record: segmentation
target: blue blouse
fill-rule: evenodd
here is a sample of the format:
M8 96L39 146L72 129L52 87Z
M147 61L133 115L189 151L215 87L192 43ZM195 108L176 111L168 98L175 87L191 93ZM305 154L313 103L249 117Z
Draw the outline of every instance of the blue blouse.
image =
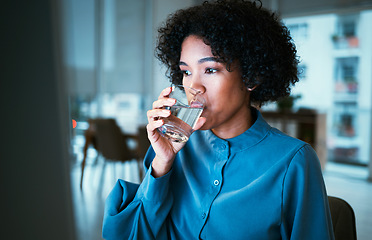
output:
M272 128L265 122L260 113L256 110L257 120L246 132L232 139L220 139L209 130L194 132L185 146L177 155L172 169L167 175L155 179L151 174L151 162L155 155L151 147L145 158L144 163L148 170L143 182L139 185L119 180L107 198L103 224L103 238L108 239L253 239L280 239L313 240L334 239L328 201L318 158L310 145Z

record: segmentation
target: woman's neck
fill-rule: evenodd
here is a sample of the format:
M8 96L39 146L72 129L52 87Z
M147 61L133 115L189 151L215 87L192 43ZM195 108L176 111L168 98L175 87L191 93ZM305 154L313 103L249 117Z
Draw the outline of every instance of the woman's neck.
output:
M211 129L213 133L217 136L222 139L226 139L233 138L243 133L250 128L253 124L255 120L252 114L252 112L251 107L247 107L245 111L240 111L233 117L227 122L226 122L222 125L219 126L212 129Z

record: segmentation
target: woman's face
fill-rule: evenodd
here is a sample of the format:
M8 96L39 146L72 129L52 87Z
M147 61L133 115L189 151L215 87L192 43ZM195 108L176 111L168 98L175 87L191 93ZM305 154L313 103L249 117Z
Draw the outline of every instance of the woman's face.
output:
M206 101L205 108L201 117L206 117L206 122L201 129L205 130L210 129L218 136L222 138L229 138L234 137L242 133L249 128L250 118L249 97L250 95L242 80L239 68L236 66L231 67L231 72L227 71L226 65L218 61L213 55L209 46L205 44L201 38L191 35L185 39L182 45L179 67L183 73L183 85L185 85L200 90Z

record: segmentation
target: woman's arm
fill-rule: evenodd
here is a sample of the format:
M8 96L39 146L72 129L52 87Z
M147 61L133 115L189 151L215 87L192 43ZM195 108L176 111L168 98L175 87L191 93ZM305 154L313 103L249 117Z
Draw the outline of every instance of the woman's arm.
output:
M103 223L103 238L108 239L166 239L166 220L173 203L173 197L169 189L169 179L172 172L173 162L177 153L186 143L180 143L172 142L161 136L157 129L164 124L163 118L167 117L171 114L169 110L164 109L164 107L174 105L177 100L168 98L172 88L166 88L161 93L158 98L153 104L153 108L147 112L148 122L147 128L148 136L151 146L145 158L145 166L149 169L141 185L137 185L119 180L110 194L106 201L105 211ZM204 123L206 119L201 117L195 126L195 130L199 129Z
M310 145L304 145L295 155L289 165L283 184L282 220L281 232L284 239L316 239L323 240L334 239L330 213L328 199L318 158L315 152Z
M172 88L166 88L161 93L158 98L153 104L153 108L147 112L148 122L147 128L148 136L151 146L145 157L145 166L148 170L144 179L140 186L119 180L109 195L106 201L103 223L103 237L106 239L154 239L161 235L166 233L164 223L172 205L173 199L168 190L169 186L169 177L174 158L177 152L182 148L182 144L173 143L162 137L156 129L164 124L162 118L170 116L170 111L163 108L166 106L172 106L176 100L168 98Z
M173 198L169 190L169 179L171 172L159 178L154 178L151 173L153 169L150 167L141 185L131 183L120 180L118 181L109 195L106 201L103 223L103 229L102 234L104 239L155 239L159 238L163 239L166 235L166 219L173 203ZM154 155L153 151L148 151L150 152L149 157Z

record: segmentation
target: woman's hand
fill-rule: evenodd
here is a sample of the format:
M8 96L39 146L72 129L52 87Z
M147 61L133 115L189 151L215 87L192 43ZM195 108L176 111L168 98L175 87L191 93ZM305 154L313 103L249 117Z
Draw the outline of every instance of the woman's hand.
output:
M185 144L185 142L181 143L169 141L168 139L161 136L157 129L164 124L163 118L169 117L171 114L170 110L163 109L165 108L163 107L172 106L176 103L176 100L168 97L172 90L170 86L162 91L158 99L153 104L153 108L147 112L148 121L147 130L148 134L148 138L156 154L156 155L152 163L152 173L154 177L160 177L164 175L169 172L173 164L174 159L178 151L180 151ZM195 130L199 129L205 122L205 118L199 118L195 126Z

